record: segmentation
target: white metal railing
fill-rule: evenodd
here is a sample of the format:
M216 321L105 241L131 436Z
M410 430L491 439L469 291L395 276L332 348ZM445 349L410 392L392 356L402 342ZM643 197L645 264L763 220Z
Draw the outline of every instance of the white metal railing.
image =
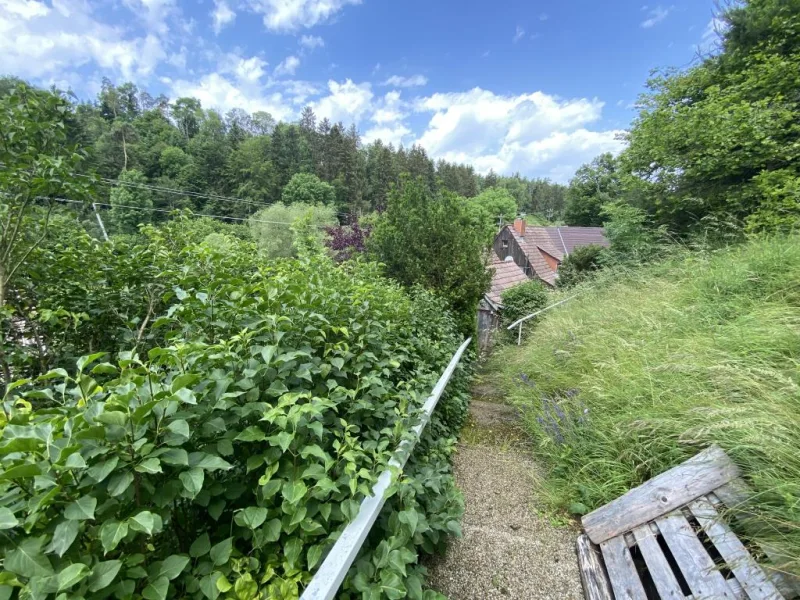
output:
M560 301L519 319L507 327L507 330L512 330L515 326L519 326L517 345L521 345L522 328L522 324L526 321L562 304L578 296L577 294Z
M343 531L302 595L300 600L331 600L337 592L385 502L385 494L392 481L392 470L401 471L432 414L447 384L472 338L468 338L456 352L421 409L420 420L412 429L413 437L402 441L398 447L386 470L382 472L372 490L372 494L362 501L357 516Z

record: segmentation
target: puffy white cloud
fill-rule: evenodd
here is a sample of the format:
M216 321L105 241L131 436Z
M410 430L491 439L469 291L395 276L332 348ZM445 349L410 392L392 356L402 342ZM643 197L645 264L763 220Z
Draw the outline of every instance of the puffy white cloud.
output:
M0 0L0 10L1 10L20 17L26 20L36 17L46 16L50 11L50 8L45 4L36 0Z
M292 55L285 58L275 69L274 73L276 76L293 75L296 71L300 64L300 59L297 57Z
M250 113L257 111L266 111L272 114L277 120L293 120L296 115L292 108L288 105L280 92L271 92L263 86L242 83L236 84L220 73L215 72L203 76L197 81L180 80L176 81L169 81L173 98L188 96L199 99L205 108L213 108L224 112L232 108L241 108Z
M179 12L176 4L176 0L124 0L125 5L132 11L132 13L147 24L148 30L162 35L166 35L170 31L166 21L171 14Z
M396 147L402 144L407 145L413 138L412 131L406 126L402 124L396 124L392 126L379 126L368 129L362 136L364 143L370 143L377 140L381 140L385 144L391 143Z
M249 5L252 10L263 15L264 24L268 29L276 31L292 31L304 28L308 28L331 19L346 6L360 4L362 0L249 0Z
M300 45L304 47L309 49L313 49L319 47L324 47L325 43L323 38L319 36L303 35L300 39Z
M152 33L132 37L124 28L108 25L94 18L90 5L80 0L53 0L51 9L39 2L15 0L0 0L0 72L11 73L24 78L46 79L56 76L62 77L74 69L92 63L114 76L130 79L146 79L167 56L160 37Z
M213 30L218 35L223 28L233 22L236 18L236 14L230 7L226 0L214 0L214 8L211 13Z
M400 97L400 92L395 90L387 93L383 98L381 103L373 112L371 119L374 123L381 124L393 123L404 119L407 115L404 110L405 106Z
M385 86L404 87L412 87L423 86L428 83L428 78L420 74L418 74L406 77L395 75L390 77L381 84Z
M647 12L647 17L641 24L641 28L651 28L665 19L671 13L675 6L664 7L660 5L653 7L649 7L645 5L641 9Z
M319 119L327 118L332 122L358 123L368 113L372 110L372 101L374 96L369 83L356 84L350 78L341 83L333 80L328 81L329 95L311 104Z
M432 116L423 134L417 140L432 156L454 161L472 163L480 173L493 169L499 173L521 172L528 175L547 176L560 181L566 180L578 166L599 153L608 151L617 152L624 146L617 138L619 131L589 131L585 126L601 119L603 103L596 99L581 99L565 100L540 92L505 97L478 87L466 92L439 94L417 99L414 106L417 112L433 112Z
M241 58L238 59L234 67L234 72L239 80L250 83L256 83L265 73L264 67L268 64L259 57L252 57L247 59Z

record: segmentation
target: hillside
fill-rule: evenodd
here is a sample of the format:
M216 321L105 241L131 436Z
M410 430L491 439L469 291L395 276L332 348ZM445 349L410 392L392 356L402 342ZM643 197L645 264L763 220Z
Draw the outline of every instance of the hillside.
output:
M789 560L788 570L800 570L800 353L800 236L767 238L713 254L688 254L639 271L609 274L592 289L584 289L576 300L550 313L530 335L527 345L507 347L491 358L490 375L514 403L524 409L527 425L538 447L536 451L550 466L547 489L552 505L579 515L599 506L714 443L721 445L736 461L755 490L765 525L752 539L776 544Z

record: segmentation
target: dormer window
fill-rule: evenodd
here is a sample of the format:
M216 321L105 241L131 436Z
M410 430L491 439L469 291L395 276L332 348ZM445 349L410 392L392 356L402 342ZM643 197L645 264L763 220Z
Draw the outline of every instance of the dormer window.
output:
M502 247L503 249L507 249L508 247L508 241L507 239L503 239L502 242Z

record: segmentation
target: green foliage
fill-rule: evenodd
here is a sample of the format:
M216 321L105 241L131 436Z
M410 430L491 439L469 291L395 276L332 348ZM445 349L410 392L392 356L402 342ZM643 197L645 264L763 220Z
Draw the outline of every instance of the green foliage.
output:
M291 226L299 220L308 217L308 226L316 230L318 239L322 241L324 234L323 227L338 224L334 206L311 205L300 202L288 206L280 202L259 211L252 216L248 224L253 238L262 252L270 258L289 257L297 256L298 245L295 234Z
M799 400L800 310L800 238L791 236L765 239L710 254L690 253L638 270L606 270L580 296L544 317L526 346L502 351L491 359L491 368L501 389L528 415L527 426L534 438L537 454L547 461L547 495L558 509L595 509L716 442L730 454L755 492L751 509L758 513L762 528L745 532L754 543L772 545L789 563L779 568L800 573L800 515L796 509L800 490L800 421Z
M605 204L602 210L605 221L604 225L606 238L611 242L610 252L606 253L606 261L610 263L633 265L647 262L659 256L665 248L667 239L666 227L653 228L650 224L647 216L642 210L622 202Z
M7 94L0 96L0 220L2 227L0 234L0 364L5 385L11 380L7 344L11 329L11 309L7 304L10 296L9 288L22 271L29 266L29 258L46 238L55 203L50 198L64 196L80 201L87 198L91 189L92 179L75 174L81 169L85 155L68 140L66 124L71 108L69 103L59 94L41 92L20 84Z
M502 321L505 326L546 306L550 300L550 295L544 285L539 280L530 280L504 290L501 295L502 309Z
M110 196L111 209L109 223L109 228L112 233L132 234L137 231L139 225L151 222L153 213L149 209L153 208L152 193L147 187L147 179L139 170L132 169L121 173L118 179L120 184L112 189Z
M479 300L488 287L489 275L485 267L485 257L488 244L483 231L474 226L473 216L458 197L448 192L431 193L422 180L406 180L401 187L391 193L386 211L379 217L367 242L368 251L386 265L387 274L408 287L419 284L440 294L459 317L462 331L471 333L474 328L475 311Z
M576 248L563 260L559 267L557 283L558 287L571 287L588 279L592 274L603 266L605 254L608 252L604 247L596 245L589 245Z
M490 244L498 230L498 225L501 221L505 223L513 222L517 214L518 208L515 199L503 188L494 187L487 189L467 202L469 209L473 213L476 224L485 230Z
M719 16L723 38L718 52L688 70L663 74L649 82L650 91L639 100L643 107L628 136L629 146L622 156L622 168L636 197L632 200L674 231L683 232L707 228L707 215L714 221L746 220L751 230L792 228L798 224L794 188L800 162L797 121L800 110L796 93L800 71L800 12L796 1L754 0L733 4Z
M58 282L49 272L35 311L53 310L51 302L83 296L92 320L79 318L81 328L97 318L95 338L82 331L70 339L75 351L94 351L69 365L14 382L6 390L0 415L0 523L5 572L0 589L6 597L18 589L32 597L139 598L297 598L344 525L352 519L461 340L441 298L417 288L409 295L381 277L378 265L352 262L340 267L321 257L263 263L253 243L195 226L187 219L162 227L144 226L142 235L101 244L85 236L64 236L51 248L42 248L41 261L68 254L56 267L64 272ZM423 597L419 554L439 550L447 536L456 533L463 508L448 462L467 404L465 363L458 371L342 589L343 596ZM83 281L79 266L91 262L99 279ZM56 328L43 333L48 349L59 338Z
M564 214L564 221L571 226L599 226L603 225L602 210L603 205L619 199L621 188L620 178L616 159L608 152L597 157L590 163L580 167L571 181L566 196L566 208Z
M282 202L287 205L300 203L308 205L332 205L335 200L335 191L334 187L320 180L317 176L307 173L298 173L293 176L289 182L284 188L282 194Z

